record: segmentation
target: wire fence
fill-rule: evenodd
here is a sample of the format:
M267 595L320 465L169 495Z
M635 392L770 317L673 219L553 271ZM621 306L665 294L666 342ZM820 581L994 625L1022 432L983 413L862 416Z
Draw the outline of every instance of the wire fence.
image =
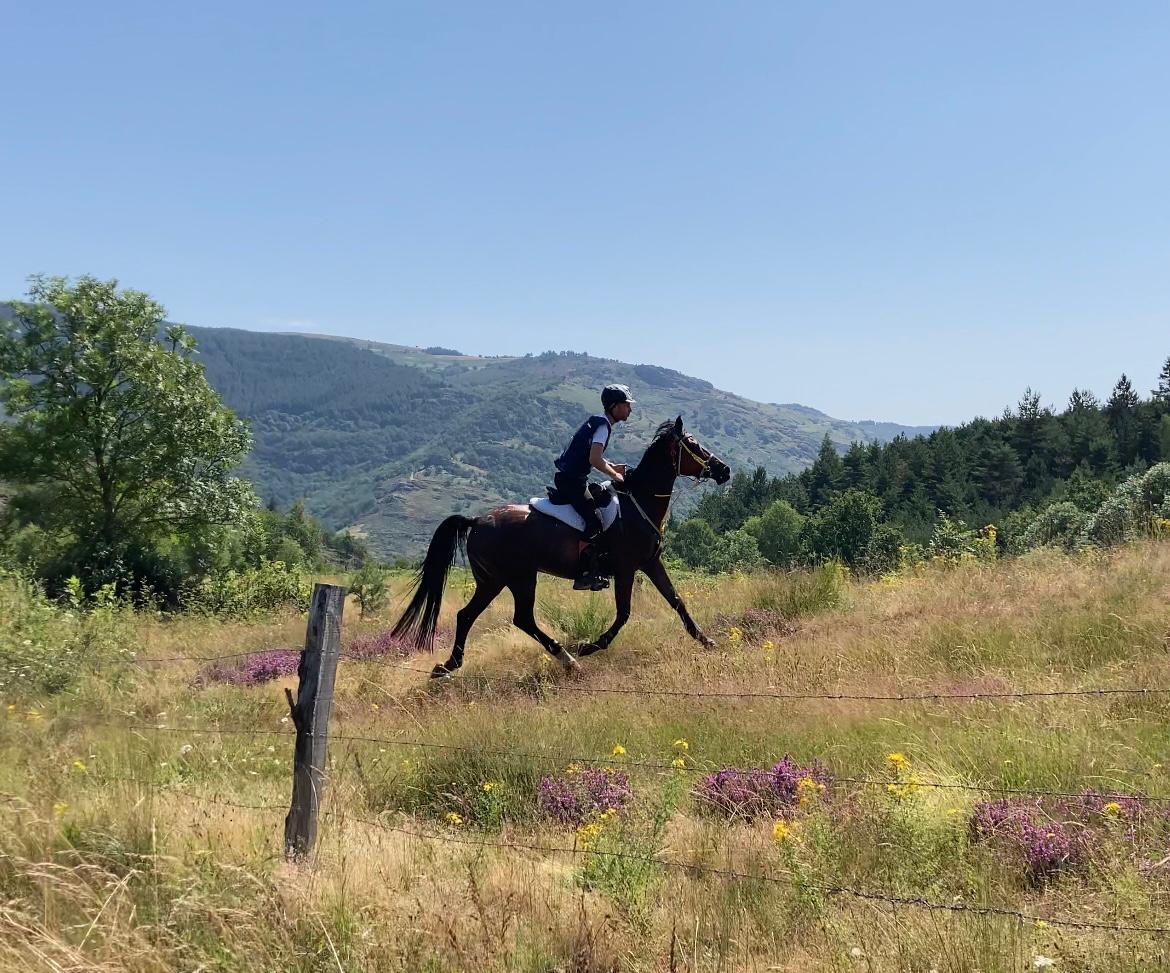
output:
M592 847L509 840L503 837L428 831L394 821L328 807L321 816L341 829L350 823L419 841L520 855L538 855L619 860L726 882L769 884L830 897L846 897L885 906L1047 924L1075 929L1163 936L1170 933L1170 926L1100 922L1093 920L1043 916L997 904L958 899L946 901L756 870L746 871L652 855ZM746 700L788 703L807 701L850 702L883 704L959 701L1037 701L1075 698L1084 700L1162 698L1170 694L1170 688L1158 686L1108 686L1067 689L994 690L869 693L845 691L794 692L747 689L710 690L658 689L636 686L593 685L580 681L542 681L539 686L558 693L632 696L648 699ZM612 767L639 773L698 775L718 770L720 764L688 756L667 761L611 754L589 754L566 749L471 746L417 738L336 732L328 734L332 742L497 757L549 766L575 764ZM174 725L158 721L68 720L70 728L99 728L142 734L215 735L294 740L293 727ZM1087 791L915 778L912 788L1053 800L1084 798ZM110 783L120 782L150 788L153 795L171 794L208 805L264 814L287 813L287 805L248 803L196 792L175 783L129 776L101 778ZM269 649L204 656L176 656L136 659L137 665L203 665L261 655ZM1170 796L1129 793L1103 775L1094 781L1105 786L1098 796L1123 798L1143 805L1170 805ZM906 779L884 779L858 774L833 774L831 784L860 788L907 787ZM342 653L340 659L425 675L431 671L398 659L381 659ZM477 678L474 687L504 686L513 691L521 684Z
M533 842L519 842L487 837L425 831L345 811L322 809L322 817L343 827L350 823L413 839L481 850L488 849L516 853L567 856L576 860L591 856L652 866L720 880L781 886L802 892L815 892L828 896L843 896L875 903L941 912L1013 919L1023 923L1050 925L1073 929L1163 935L1170 935L1170 926L1115 923L1053 917L988 903L960 901L943 902L916 895L900 895L885 891L817 881L795 876L720 867L651 855L641 855L574 844L570 846ZM187 800L232 809L285 814L285 805L244 803L167 787L152 779L122 776L104 777L105 782L129 783L149 788L156 794L171 792ZM4 795L0 800L12 800L11 795Z
M1153 697L1170 695L1170 687L1152 686L1112 686L1046 690L985 690L965 692L923 691L900 693L865 693L842 691L800 692L782 692L739 689L708 691L619 686L591 685L567 680L541 682L544 687L560 692L588 694L628 695L649 698L677 699L681 698L721 700L728 699L767 700L782 702L817 701L896 702L923 702L957 700L1027 700L1049 698ZM263 649L215 656L180 656L134 659L136 665L191 663L204 663L260 655L273 650ZM342 652L338 659L431 676L431 669ZM518 684L477 677L476 684L483 687L504 686L514 690Z
M329 732L328 739L333 742L357 743L480 755L489 755L528 761L546 766L576 764L587 766L603 766L626 770L677 774L681 772L694 775L717 771L726 765L717 761L700 760L689 756L665 760L646 760L611 754L591 754L555 749L536 750L483 746L470 746L397 737L362 735ZM1085 791L1004 786L998 784L924 780L916 776L913 781L885 779L833 773L833 784L848 784L860 787L887 788L893 786L1027 797L1073 799L1085 796ZM100 728L142 733L163 733L183 735L213 735L295 739L293 730L250 727L177 726L157 723L129 723L106 721L83 720L69 722L72 727ZM1170 795L1148 795L1114 790L1101 793L1139 803L1170 805ZM1107 779L1102 775L1094 783L1105 784Z

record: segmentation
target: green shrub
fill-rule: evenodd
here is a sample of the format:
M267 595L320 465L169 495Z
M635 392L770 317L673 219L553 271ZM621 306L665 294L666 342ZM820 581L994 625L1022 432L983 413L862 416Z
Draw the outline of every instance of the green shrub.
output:
M1090 516L1072 502L1065 501L1051 505L1039 514L1026 529L1022 537L1021 546L1024 551L1045 546L1058 546L1070 551L1074 548Z
M364 618L367 613L374 613L384 607L388 598L387 573L373 561L367 561L351 580L347 591L358 599L361 618Z
M14 572L0 572L0 616L5 620L0 629L0 696L59 693L76 684L83 674L96 668L106 669L118 659L131 657L133 648L129 626L125 622L128 607L116 598L112 587L107 586L91 599L85 599L78 580L72 579L68 607L62 607L47 599L37 584Z
M247 618L285 608L307 611L311 592L311 584L298 566L289 567L280 561L268 561L256 569L242 572L230 571L215 574L194 583L183 589L182 606L189 611L240 618Z

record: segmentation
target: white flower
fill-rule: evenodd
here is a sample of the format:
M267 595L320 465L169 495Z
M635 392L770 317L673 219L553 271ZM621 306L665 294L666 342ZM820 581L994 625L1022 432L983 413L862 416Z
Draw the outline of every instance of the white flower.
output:
M851 957L855 959L859 959L863 957L864 953L860 948L855 946L851 948L849 952Z
M191 744L184 744L180 750L181 755L185 755L192 751L193 747Z
M1056 961L1052 958L1042 955L1038 955L1034 957L1033 966L1036 968L1045 968L1054 966Z

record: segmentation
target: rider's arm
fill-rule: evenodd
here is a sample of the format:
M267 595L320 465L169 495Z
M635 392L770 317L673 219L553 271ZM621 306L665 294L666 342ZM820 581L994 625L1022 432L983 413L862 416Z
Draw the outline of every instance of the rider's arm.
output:
M615 482L623 482L624 477L621 471L605 459L603 454L605 446L596 442L591 445L589 460L592 467Z

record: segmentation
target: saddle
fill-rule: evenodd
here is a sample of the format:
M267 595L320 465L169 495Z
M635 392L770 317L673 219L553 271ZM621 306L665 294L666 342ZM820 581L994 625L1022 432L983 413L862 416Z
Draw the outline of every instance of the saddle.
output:
M529 505L532 510L558 520L579 531L583 532L585 528L584 520L554 487L547 487L548 498L530 498ZM609 480L600 483L590 482L588 488L591 498L599 513L603 527L607 532L620 515L620 507L613 484Z

